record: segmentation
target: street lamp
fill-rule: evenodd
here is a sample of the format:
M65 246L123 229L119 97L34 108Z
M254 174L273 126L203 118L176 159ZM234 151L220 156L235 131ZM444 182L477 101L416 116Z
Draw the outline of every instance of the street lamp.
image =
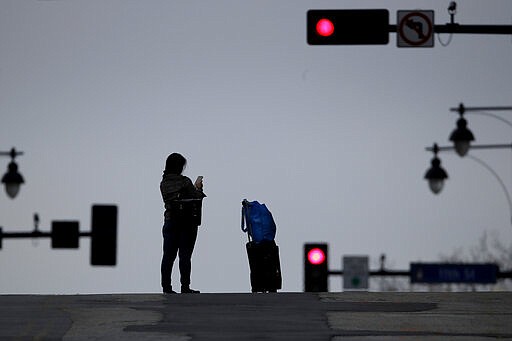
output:
M462 157L466 155L470 147L471 141L475 140L473 135L471 131L467 127L467 122L463 116L465 112L465 108L462 102L459 106L458 110L460 117L456 122L457 127L451 134L449 140L454 143L455 150L458 155Z
M441 166L441 162L437 155L439 151L439 148L437 144L433 144L432 151L434 152L434 156L431 162L431 168L428 169L424 177L428 182L430 188L433 193L436 194L440 193L444 185L444 181L448 178L448 174Z
M3 176L1 182L5 185L5 189L8 196L12 199L16 197L20 189L20 187L24 182L23 176L18 172L18 166L15 161L15 157L24 153L17 151L13 148L8 152L4 152L0 151L0 156L11 156L11 161L8 166L7 171Z
M462 157L466 155L470 148L470 143L475 140L472 132L467 127L467 120L463 117L465 113L469 112L486 116L489 116L499 120L507 124L512 127L512 122L509 121L499 116L493 114L487 111L512 111L512 107L465 107L462 103L456 108L451 108L450 111L454 112L458 112L460 116L456 123L457 127L451 134L449 140L453 142L455 150L458 155Z

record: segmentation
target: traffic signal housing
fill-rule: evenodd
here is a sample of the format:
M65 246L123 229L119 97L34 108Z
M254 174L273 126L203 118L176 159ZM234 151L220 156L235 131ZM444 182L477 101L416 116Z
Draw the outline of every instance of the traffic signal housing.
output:
M325 243L308 243L304 245L304 292L328 292L328 245Z
M92 209L91 238L91 265L108 266L116 266L117 244L117 205L93 205Z
M389 11L386 9L357 9L355 10L309 10L307 13L307 42L311 45L384 45L389 43Z

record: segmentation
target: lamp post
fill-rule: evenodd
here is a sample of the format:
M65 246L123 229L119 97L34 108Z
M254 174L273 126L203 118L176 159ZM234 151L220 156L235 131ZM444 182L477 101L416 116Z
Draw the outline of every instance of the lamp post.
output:
M505 123L512 127L512 122L487 111L512 111L512 107L465 107L462 103L456 108L451 108L450 111L454 112L458 112L460 116L456 123L456 128L450 135L449 140L453 142L453 146L438 146L435 142L433 147L425 147L426 150L434 153L434 157L431 162L431 166L426 172L424 177L428 182L431 191L435 194L439 194L444 186L444 181L448 178L448 174L441 166L441 162L437 155L441 151L455 151L459 156L463 157L467 156L480 164L490 171L500 184L507 198L512 217L512 202L511 197L504 183L497 173L487 164L483 161L471 155L467 154L470 149L512 149L512 144L489 144L477 145L471 144L475 139L473 133L467 128L467 121L463 115L468 112L492 117Z
M11 156L11 161L8 165L7 172L2 176L1 182L5 185L5 189L8 196L12 199L16 197L20 189L20 187L24 182L23 176L18 172L18 166L15 160L16 156L23 155L23 152L17 151L14 147L8 152L0 151L0 156Z
M441 191L444 186L444 180L448 178L448 175L444 169L439 165L441 164L440 160L437 156L438 153L444 151L457 151L457 148L453 146L439 146L435 143L432 147L425 147L426 151L434 152L434 157L431 162L431 167L427 171L424 177L429 183L429 187L430 187L433 193L437 194ZM512 144L491 144L487 145L475 145L471 146L471 149L512 149ZM472 159L483 164L483 161L473 156L467 155ZM486 168L491 169L487 164L485 164ZM492 172L496 175L494 171Z

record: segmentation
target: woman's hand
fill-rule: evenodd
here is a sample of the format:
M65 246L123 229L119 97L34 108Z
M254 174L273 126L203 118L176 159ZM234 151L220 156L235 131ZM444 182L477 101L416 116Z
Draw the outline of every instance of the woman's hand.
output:
M203 176L198 176L194 184L195 188L201 191L203 190Z

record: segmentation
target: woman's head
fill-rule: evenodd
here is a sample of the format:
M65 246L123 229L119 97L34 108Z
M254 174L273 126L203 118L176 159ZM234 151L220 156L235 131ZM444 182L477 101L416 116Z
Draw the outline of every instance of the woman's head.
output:
M167 157L166 164L164 172L164 174L178 174L178 175L182 174L182 173L185 168L186 164L186 160L181 154L177 153L172 153Z

